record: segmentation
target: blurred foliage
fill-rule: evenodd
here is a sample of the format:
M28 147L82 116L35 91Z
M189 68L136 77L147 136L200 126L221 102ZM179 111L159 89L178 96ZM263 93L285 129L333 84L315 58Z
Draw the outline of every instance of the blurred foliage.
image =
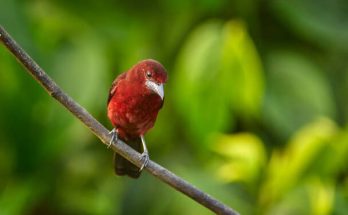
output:
M237 210L242 214L346 214L348 210L348 104L347 100L348 82L348 2L342 0L296 1L231 1L225 0L183 1L113 1L1 0L0 22L61 87L104 124L112 128L106 117L106 101L109 87L116 76L141 59L152 58L159 60L168 70L169 80L166 86L166 100L155 127L146 136L151 158ZM112 154L80 123L43 91L4 48L0 48L0 215L38 214L212 214L208 210L145 173L137 180L114 176L112 169Z

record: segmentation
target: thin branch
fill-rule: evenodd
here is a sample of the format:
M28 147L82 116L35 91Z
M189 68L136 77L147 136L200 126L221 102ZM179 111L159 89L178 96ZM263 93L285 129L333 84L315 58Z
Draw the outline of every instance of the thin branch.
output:
M65 93L59 87L44 71L10 36L0 24L0 40L16 58L27 70L38 83L53 97L59 102L83 123L106 145L110 142L111 138L109 131L92 116L81 106ZM234 215L238 213L231 208L182 179L176 175L153 161L149 161L145 169L150 173L172 187L186 195L217 214L229 214ZM118 153L137 166L140 167L142 163L141 160L141 155L123 142L119 140L117 143L112 144L111 149Z

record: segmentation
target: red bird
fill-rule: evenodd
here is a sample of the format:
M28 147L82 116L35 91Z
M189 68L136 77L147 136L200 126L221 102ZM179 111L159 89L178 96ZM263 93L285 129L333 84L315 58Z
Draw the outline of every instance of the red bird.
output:
M154 60L148 59L139 62L129 70L119 75L113 82L109 92L108 103L108 117L115 128L112 130L113 136L111 143L115 139L120 138L134 149L142 153L142 159L144 162L141 168L137 167L117 153L114 154L114 164L116 175L127 175L133 178L137 178L141 175L141 170L146 166L149 160L149 156L144 139L144 134L153 127L157 117L158 112L163 105L164 99L164 93L163 86L167 79L167 73L163 66L158 62Z

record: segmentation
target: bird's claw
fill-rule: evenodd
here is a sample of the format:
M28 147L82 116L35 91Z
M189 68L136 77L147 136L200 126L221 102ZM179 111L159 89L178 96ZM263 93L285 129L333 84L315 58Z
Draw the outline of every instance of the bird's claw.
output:
M144 168L145 167L146 167L149 162L150 158L149 160L149 156L148 152L144 151L141 155L141 156L140 160L144 162L143 163L139 170L140 173Z
M113 135L112 136L111 139L107 147L107 148L111 148L110 147L113 143L118 141L118 134L115 128L113 129L108 133Z

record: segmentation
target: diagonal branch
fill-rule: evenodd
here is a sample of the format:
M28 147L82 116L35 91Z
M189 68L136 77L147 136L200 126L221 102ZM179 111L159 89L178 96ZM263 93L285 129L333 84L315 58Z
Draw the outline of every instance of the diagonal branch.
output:
M109 131L92 116L81 106L65 93L59 87L44 71L10 36L0 24L0 40L6 47L26 69L32 76L47 92L67 109L83 123L107 146L111 139ZM222 203L213 197L205 193L158 164L150 160L145 169L150 173L161 180L194 200L217 214L229 214L234 215L238 213L226 205ZM141 155L126 144L119 140L118 142L111 145L112 150L118 153L139 167L142 165L141 159Z

